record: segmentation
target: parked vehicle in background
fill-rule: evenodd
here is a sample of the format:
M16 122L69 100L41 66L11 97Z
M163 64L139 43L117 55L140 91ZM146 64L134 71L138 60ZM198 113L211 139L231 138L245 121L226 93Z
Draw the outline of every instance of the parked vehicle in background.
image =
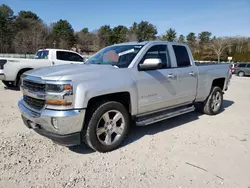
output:
M21 89L24 95L18 102L24 124L38 133L62 145L68 146L77 145L84 142L90 147L100 152L107 152L118 148L126 137L132 122L139 126L143 126L176 116L191 112L196 109L208 115L215 115L219 113L223 105L223 94L227 90L231 72L228 64L195 64L189 47L185 44L162 41L150 41L146 42L118 44L106 47L94 55L83 65L65 65L54 67L48 67L23 73Z
M236 75L241 76L239 77L248 76L250 75L250 63L239 63L235 70Z
M33 69L50 66L56 65L77 63L83 64L84 62L84 58L79 54L73 51L60 49L41 49L37 51L37 52L34 59L12 58L1 58L0 56L0 80L8 87L16 86L20 87L20 76L25 72Z
M235 72L235 70L238 64L239 63L232 63L231 65L231 69L233 75Z

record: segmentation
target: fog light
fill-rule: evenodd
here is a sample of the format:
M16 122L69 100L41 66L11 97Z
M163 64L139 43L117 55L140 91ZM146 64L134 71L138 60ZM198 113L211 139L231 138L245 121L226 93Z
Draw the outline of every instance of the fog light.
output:
M53 118L55 117L51 118L51 123L53 127L57 130L58 130L58 123L57 118Z

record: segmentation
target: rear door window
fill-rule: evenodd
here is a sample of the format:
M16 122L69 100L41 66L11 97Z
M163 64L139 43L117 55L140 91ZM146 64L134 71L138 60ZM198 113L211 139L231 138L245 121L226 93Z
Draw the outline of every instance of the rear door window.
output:
M246 67L250 68L250 63L246 65L248 66Z
M186 67L191 66L191 62L186 48L185 46L173 45L173 47L177 63L177 66L180 67Z
M75 53L63 51L57 51L57 59L59 60L68 61L72 61L83 62L83 57L82 57L79 55Z
M246 67L246 64L239 64L238 67Z

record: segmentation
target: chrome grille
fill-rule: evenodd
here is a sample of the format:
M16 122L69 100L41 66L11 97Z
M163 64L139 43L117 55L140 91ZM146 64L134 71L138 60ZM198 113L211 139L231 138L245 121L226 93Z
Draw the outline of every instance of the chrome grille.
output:
M29 90L30 91L39 92L43 92L44 94L45 90L45 86L46 88L45 84L37 83L26 80L23 80L23 86Z
M28 105L32 108L36 110L42 110L44 108L45 104L45 100L36 99L28 96L23 96L23 99L27 104Z

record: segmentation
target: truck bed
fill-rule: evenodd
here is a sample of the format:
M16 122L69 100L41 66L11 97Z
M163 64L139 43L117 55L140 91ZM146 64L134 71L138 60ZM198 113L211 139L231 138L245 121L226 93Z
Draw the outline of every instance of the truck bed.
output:
M203 96L208 96L209 93L211 88L206 86L211 86L214 79L215 78L228 78L230 73L230 64L228 63L196 63L199 74L198 77L197 98L199 101L199 99L204 100ZM228 84L223 82L222 85Z

